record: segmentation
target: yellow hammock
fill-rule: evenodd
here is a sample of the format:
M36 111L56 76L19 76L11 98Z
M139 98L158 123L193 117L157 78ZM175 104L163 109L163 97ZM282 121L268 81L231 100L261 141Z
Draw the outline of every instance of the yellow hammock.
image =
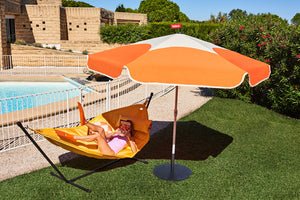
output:
M100 159L109 159L130 158L134 157L145 145L149 140L150 135L149 130L151 124L151 120L148 120L148 113L145 104L137 104L103 113L94 118L90 121L91 123L102 122L109 124L114 131L118 127L118 123L120 119L127 120L131 120L133 123L133 136L135 140L137 147L137 152L135 153L132 152L130 146L127 144L120 152L115 155L107 155L99 152L98 147L96 142L88 142L77 140L76 142L59 137L54 130L59 130L73 135L77 135L82 136L87 135L88 129L86 125L81 125L76 127L68 128L61 128L53 129L55 128L39 129L31 129L36 133L43 135L47 140L54 144L72 152L86 156L95 158Z
M149 100L142 104L133 105L114 110L101 114L90 121L91 123L100 122L105 122L111 126L115 130L118 126L120 119L129 120L133 121L133 136L135 140L137 147L137 152L135 153L132 152L130 146L127 144L120 152L115 155L108 155L100 153L97 146L96 142L91 142L77 141L75 142L61 138L56 134L55 130L59 130L73 135L87 135L88 130L87 126L83 125L71 128L61 128L53 129L55 128L41 129L30 129L35 132L44 136L50 142L63 148L68 150L82 155L99 159L118 159L114 161L91 171L87 173L72 179L67 179L34 140L31 136L23 126L21 122L17 122L17 124L27 136L44 157L56 171L58 174L51 172L50 174L74 186L87 192L91 192L90 190L83 187L73 182L75 181L92 174L121 160L124 158L130 158L147 164L147 162L138 159L134 157L147 143L150 137L150 129L152 121L148 119L148 113L147 109L153 95L153 93L151 93Z

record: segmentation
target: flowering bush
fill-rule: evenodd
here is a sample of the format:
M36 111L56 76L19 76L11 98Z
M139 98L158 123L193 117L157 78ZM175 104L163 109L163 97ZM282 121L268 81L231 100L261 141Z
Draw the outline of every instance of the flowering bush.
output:
M289 25L287 22L276 16L268 14L262 15L250 15L244 18L234 19L231 20L210 35L211 42L255 59L268 63L271 67L271 74L270 78L257 86L252 88L245 81L242 85L235 89L229 90L216 90L216 94L223 97L234 98L238 98L247 102L251 102L259 104L284 114L298 118L300 118L300 93L299 89L300 85L300 27Z

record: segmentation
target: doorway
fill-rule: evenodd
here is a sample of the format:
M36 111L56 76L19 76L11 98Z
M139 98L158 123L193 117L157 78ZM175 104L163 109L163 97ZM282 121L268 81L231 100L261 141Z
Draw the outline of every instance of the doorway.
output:
M7 15L5 16L6 24L6 30L7 42L10 43L14 43L16 41L15 26L15 20L13 15Z

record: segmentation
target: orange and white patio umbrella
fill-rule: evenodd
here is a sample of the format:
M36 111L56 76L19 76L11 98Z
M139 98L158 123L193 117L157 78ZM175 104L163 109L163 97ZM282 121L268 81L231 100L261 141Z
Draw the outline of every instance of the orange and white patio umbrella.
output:
M171 84L176 85L176 90L174 116L173 143L171 164L157 166L154 170L154 174L161 178L168 180L182 180L189 177L191 173L189 169L184 166L174 164L176 132L177 100L178 90L178 85L183 85L213 88L234 88L240 85L248 74L250 86L254 86L267 79L270 74L270 66L264 63L205 41L183 34L175 34L147 40L89 55L88 62L88 68L112 78L120 77L123 67L127 67L130 78L138 82L144 83Z

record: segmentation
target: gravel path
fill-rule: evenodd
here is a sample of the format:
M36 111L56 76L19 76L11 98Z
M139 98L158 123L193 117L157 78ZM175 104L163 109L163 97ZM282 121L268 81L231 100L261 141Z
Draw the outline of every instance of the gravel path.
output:
M36 170L49 166L49 164L43 157L37 149L32 145L31 145L4 152L0 153L0 181L14 177L22 174L29 173ZM154 100L151 102L148 110L150 119L153 120L153 124L152 128L150 132L151 135L155 133L159 130L166 127L170 123L173 121L174 117L173 110L174 112L175 93L175 89L167 94ZM211 97L202 96L203 91L198 88L192 87L179 87L178 98L178 119L192 112L200 107L208 101ZM44 150L50 159L55 163L63 162L69 159L73 158L77 155L63 149L57 146L53 145L47 141L39 142L40 147Z

